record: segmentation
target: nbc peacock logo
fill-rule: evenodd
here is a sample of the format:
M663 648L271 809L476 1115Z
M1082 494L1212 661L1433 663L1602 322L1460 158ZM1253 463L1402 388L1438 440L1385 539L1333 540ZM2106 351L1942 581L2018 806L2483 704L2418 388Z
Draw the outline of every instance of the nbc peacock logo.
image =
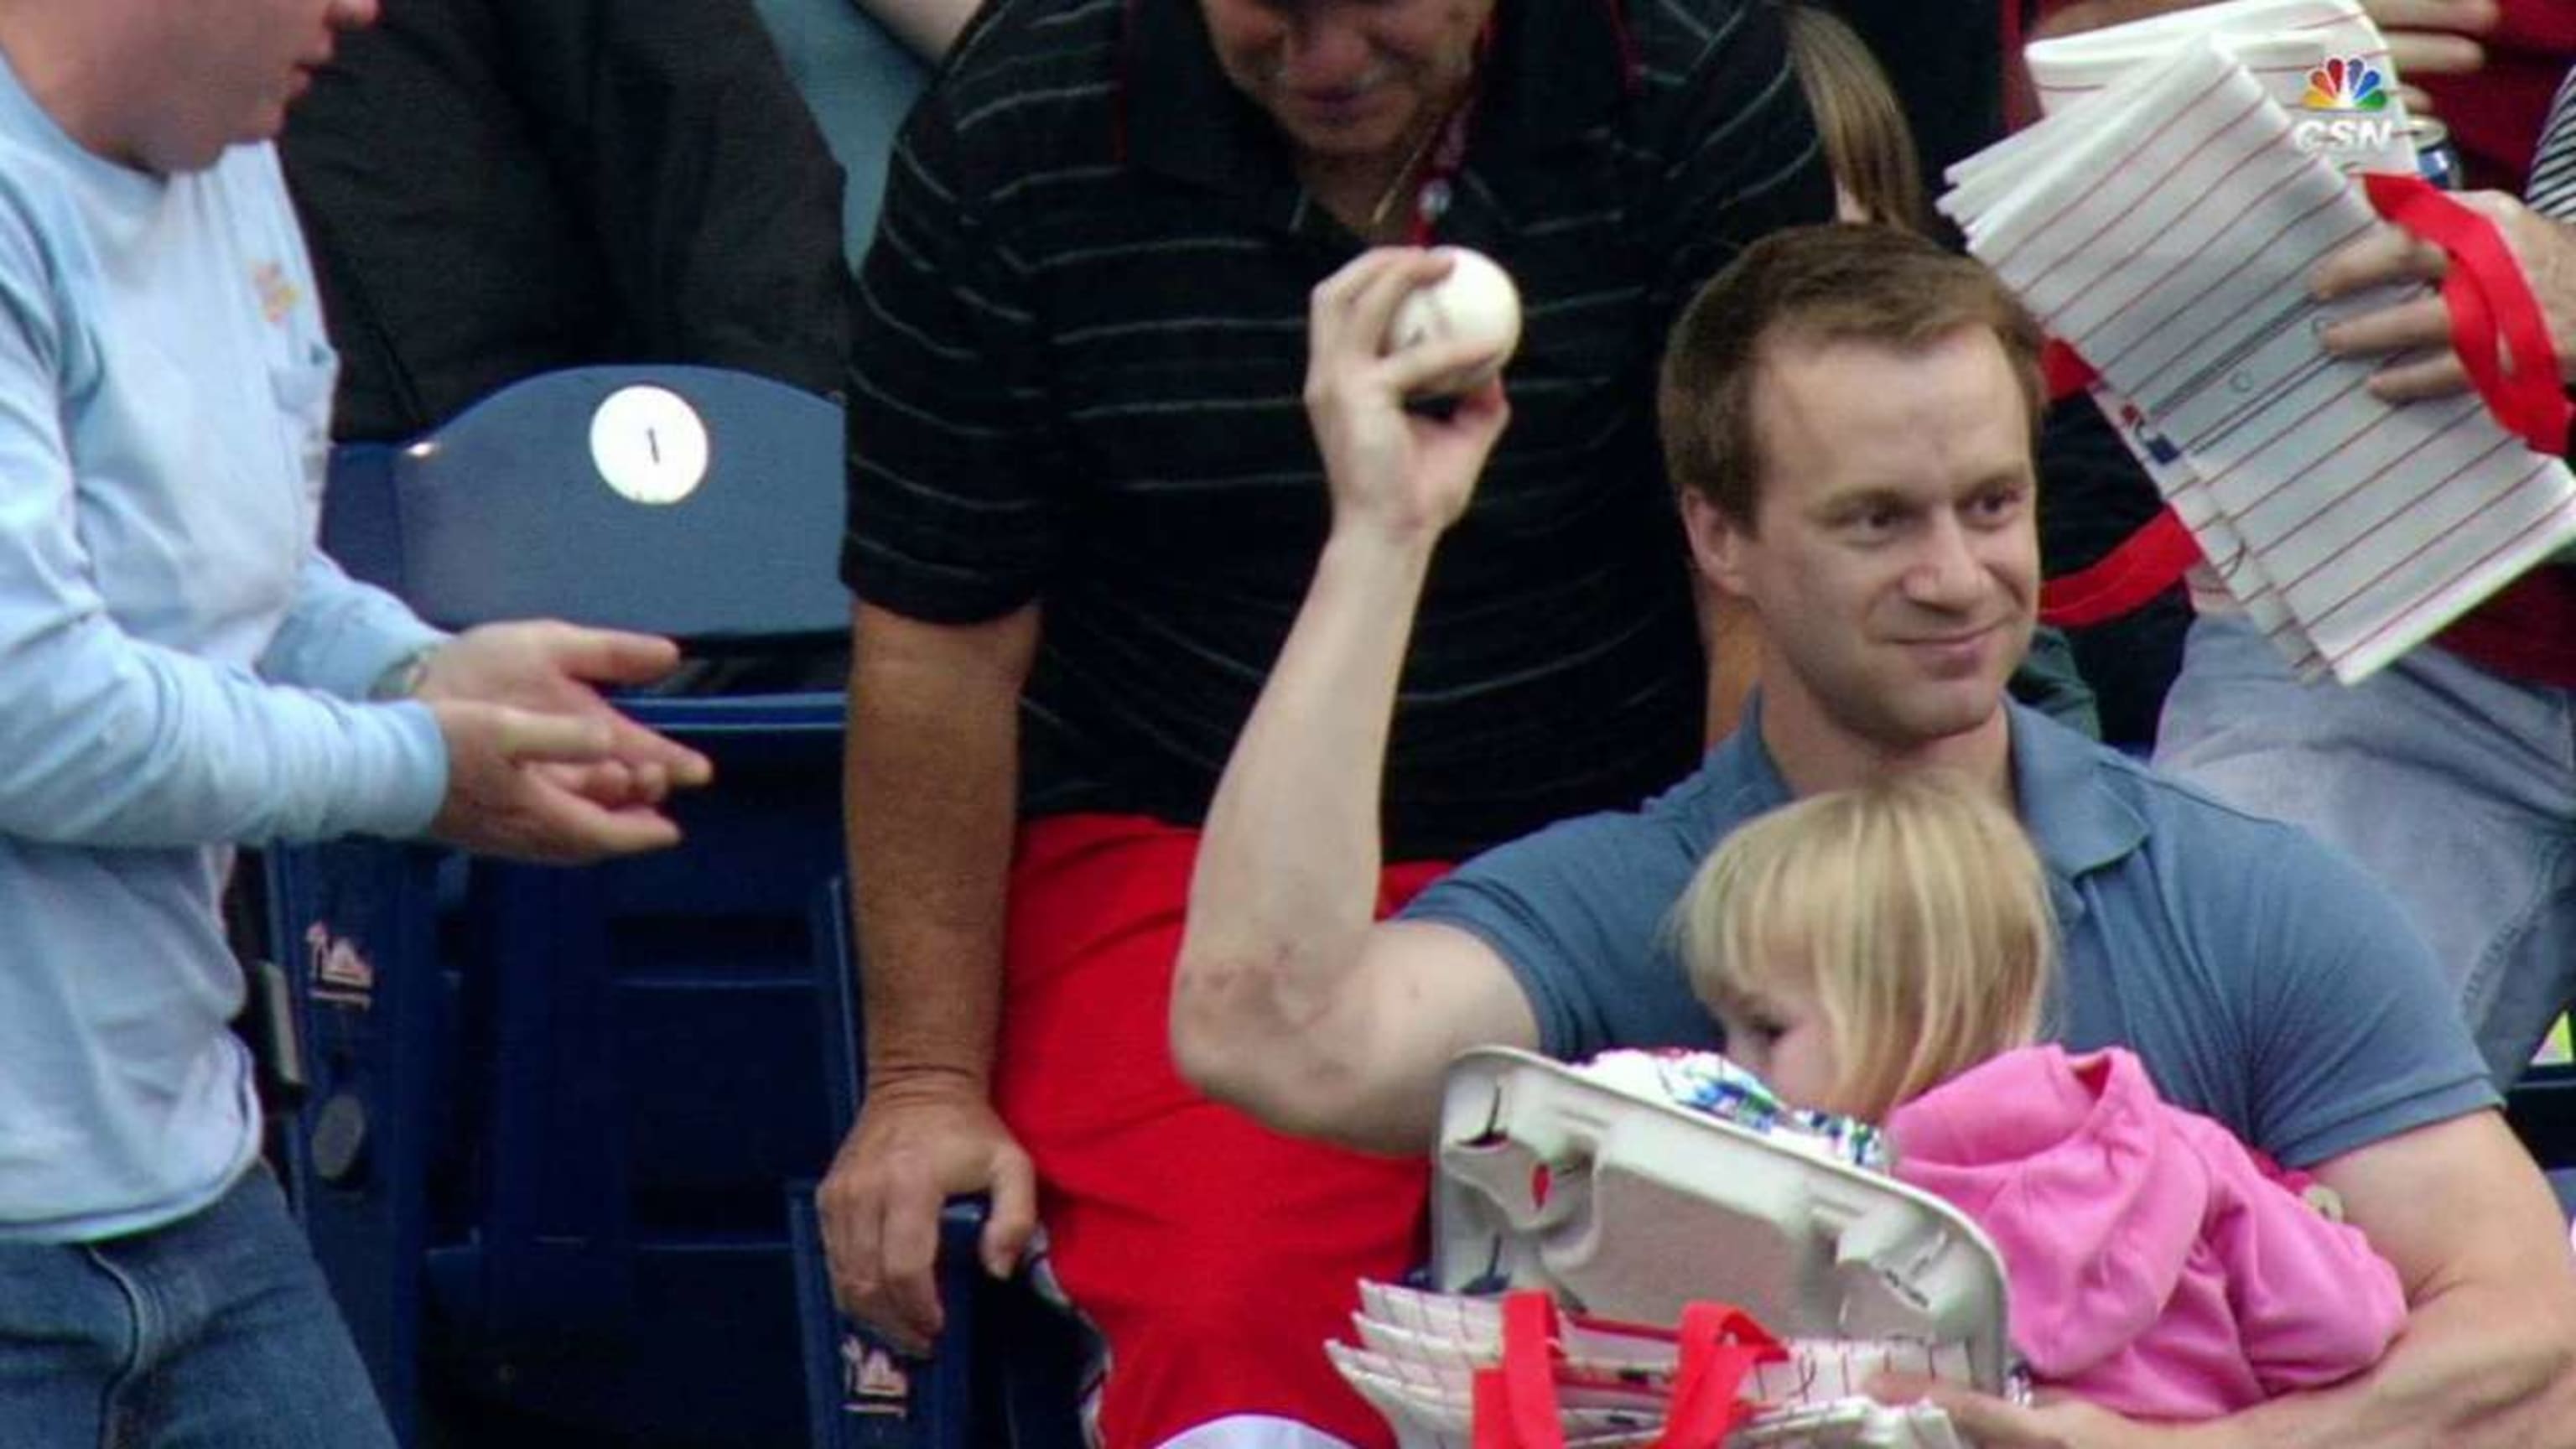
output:
M2329 58L2308 73L2308 84L2300 105L2305 109L2314 111L2351 112L2383 112L2391 101L2382 72L2360 56Z
M2324 153L2339 165L2391 165L2406 155L2398 143L2402 108L2393 105L2389 76L2365 57L2329 56L2308 72L2306 87L2291 125L2293 141L2303 151Z

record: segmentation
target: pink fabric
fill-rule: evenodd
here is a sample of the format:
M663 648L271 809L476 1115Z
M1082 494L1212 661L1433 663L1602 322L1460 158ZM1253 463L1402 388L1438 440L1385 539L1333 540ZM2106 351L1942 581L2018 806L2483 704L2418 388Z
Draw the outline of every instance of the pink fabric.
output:
M1993 1237L2007 1269L2012 1337L2040 1383L2064 1388L2132 1417L2185 1421L2220 1416L2283 1392L2337 1382L2375 1363L2404 1324L2407 1309L2395 1272L2356 1229L2326 1220L2259 1168L2245 1147L2219 1124L2162 1102L2135 1056L2118 1048L2074 1059L2053 1045L2004 1054L1898 1108L1889 1119L1899 1178L1957 1205Z

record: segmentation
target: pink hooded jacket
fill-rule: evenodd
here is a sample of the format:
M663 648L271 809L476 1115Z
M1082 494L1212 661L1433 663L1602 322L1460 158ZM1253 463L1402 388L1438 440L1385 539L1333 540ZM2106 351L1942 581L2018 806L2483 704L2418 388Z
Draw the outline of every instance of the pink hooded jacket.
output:
M2136 1056L2118 1048L2074 1059L2050 1045L2006 1053L1897 1108L1889 1118L1898 1178L1956 1205L1992 1236L2006 1265L2012 1338L2038 1379L2133 1417L2186 1421L2222 1415L2286 1391L2334 1383L2374 1364L2407 1320L2397 1274L2356 1229L2326 1220L2264 1171L2224 1127L2161 1101Z

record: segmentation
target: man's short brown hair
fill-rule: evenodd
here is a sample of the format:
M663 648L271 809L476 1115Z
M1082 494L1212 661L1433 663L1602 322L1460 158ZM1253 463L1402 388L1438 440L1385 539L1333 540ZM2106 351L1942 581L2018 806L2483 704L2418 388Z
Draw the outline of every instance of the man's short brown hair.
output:
M1738 528L1752 529L1762 465L1751 404L1765 348L1786 341L1810 344L1863 341L1906 352L1925 348L1962 329L1986 328L2000 341L2021 386L2035 436L2045 401L2038 360L2042 337L2036 322L1989 269L1925 239L1888 226L1840 224L1788 229L1760 240L1704 286L1673 328L1662 364L1658 403L1664 453L1674 487L1698 491Z

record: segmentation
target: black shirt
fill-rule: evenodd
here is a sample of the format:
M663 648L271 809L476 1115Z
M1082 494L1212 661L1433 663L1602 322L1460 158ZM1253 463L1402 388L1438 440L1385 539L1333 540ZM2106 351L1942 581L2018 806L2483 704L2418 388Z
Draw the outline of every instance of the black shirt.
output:
M1193 0L1000 0L916 108L898 141L853 335L850 522L842 571L863 599L916 619L964 623L1043 601L1043 637L1024 708L1023 810L1108 810L1196 824L1309 582L1329 519L1320 463L1300 404L1308 292L1360 249L1354 236L1304 196L1277 131L1219 72ZM1668 325L1700 283L1755 235L1830 214L1830 189L1772 13L1728 0L1636 0L1627 12L1570 0L1502 0L1464 160L1434 238L1486 251L1514 275L1526 302L1523 347L1505 377L1515 414L1469 510L1437 554L1398 698L1385 801L1393 857L1454 857L1578 811L1632 804L1686 770L1698 751L1703 690L1682 546L1653 431L1653 371Z
M338 61L294 110L281 151L310 243L343 370L335 430L342 439L402 439L429 429L498 386L544 370L595 363L676 361L744 369L823 393L838 390L846 347L848 275L841 256L840 175L748 0L392 0L376 28L341 36Z

